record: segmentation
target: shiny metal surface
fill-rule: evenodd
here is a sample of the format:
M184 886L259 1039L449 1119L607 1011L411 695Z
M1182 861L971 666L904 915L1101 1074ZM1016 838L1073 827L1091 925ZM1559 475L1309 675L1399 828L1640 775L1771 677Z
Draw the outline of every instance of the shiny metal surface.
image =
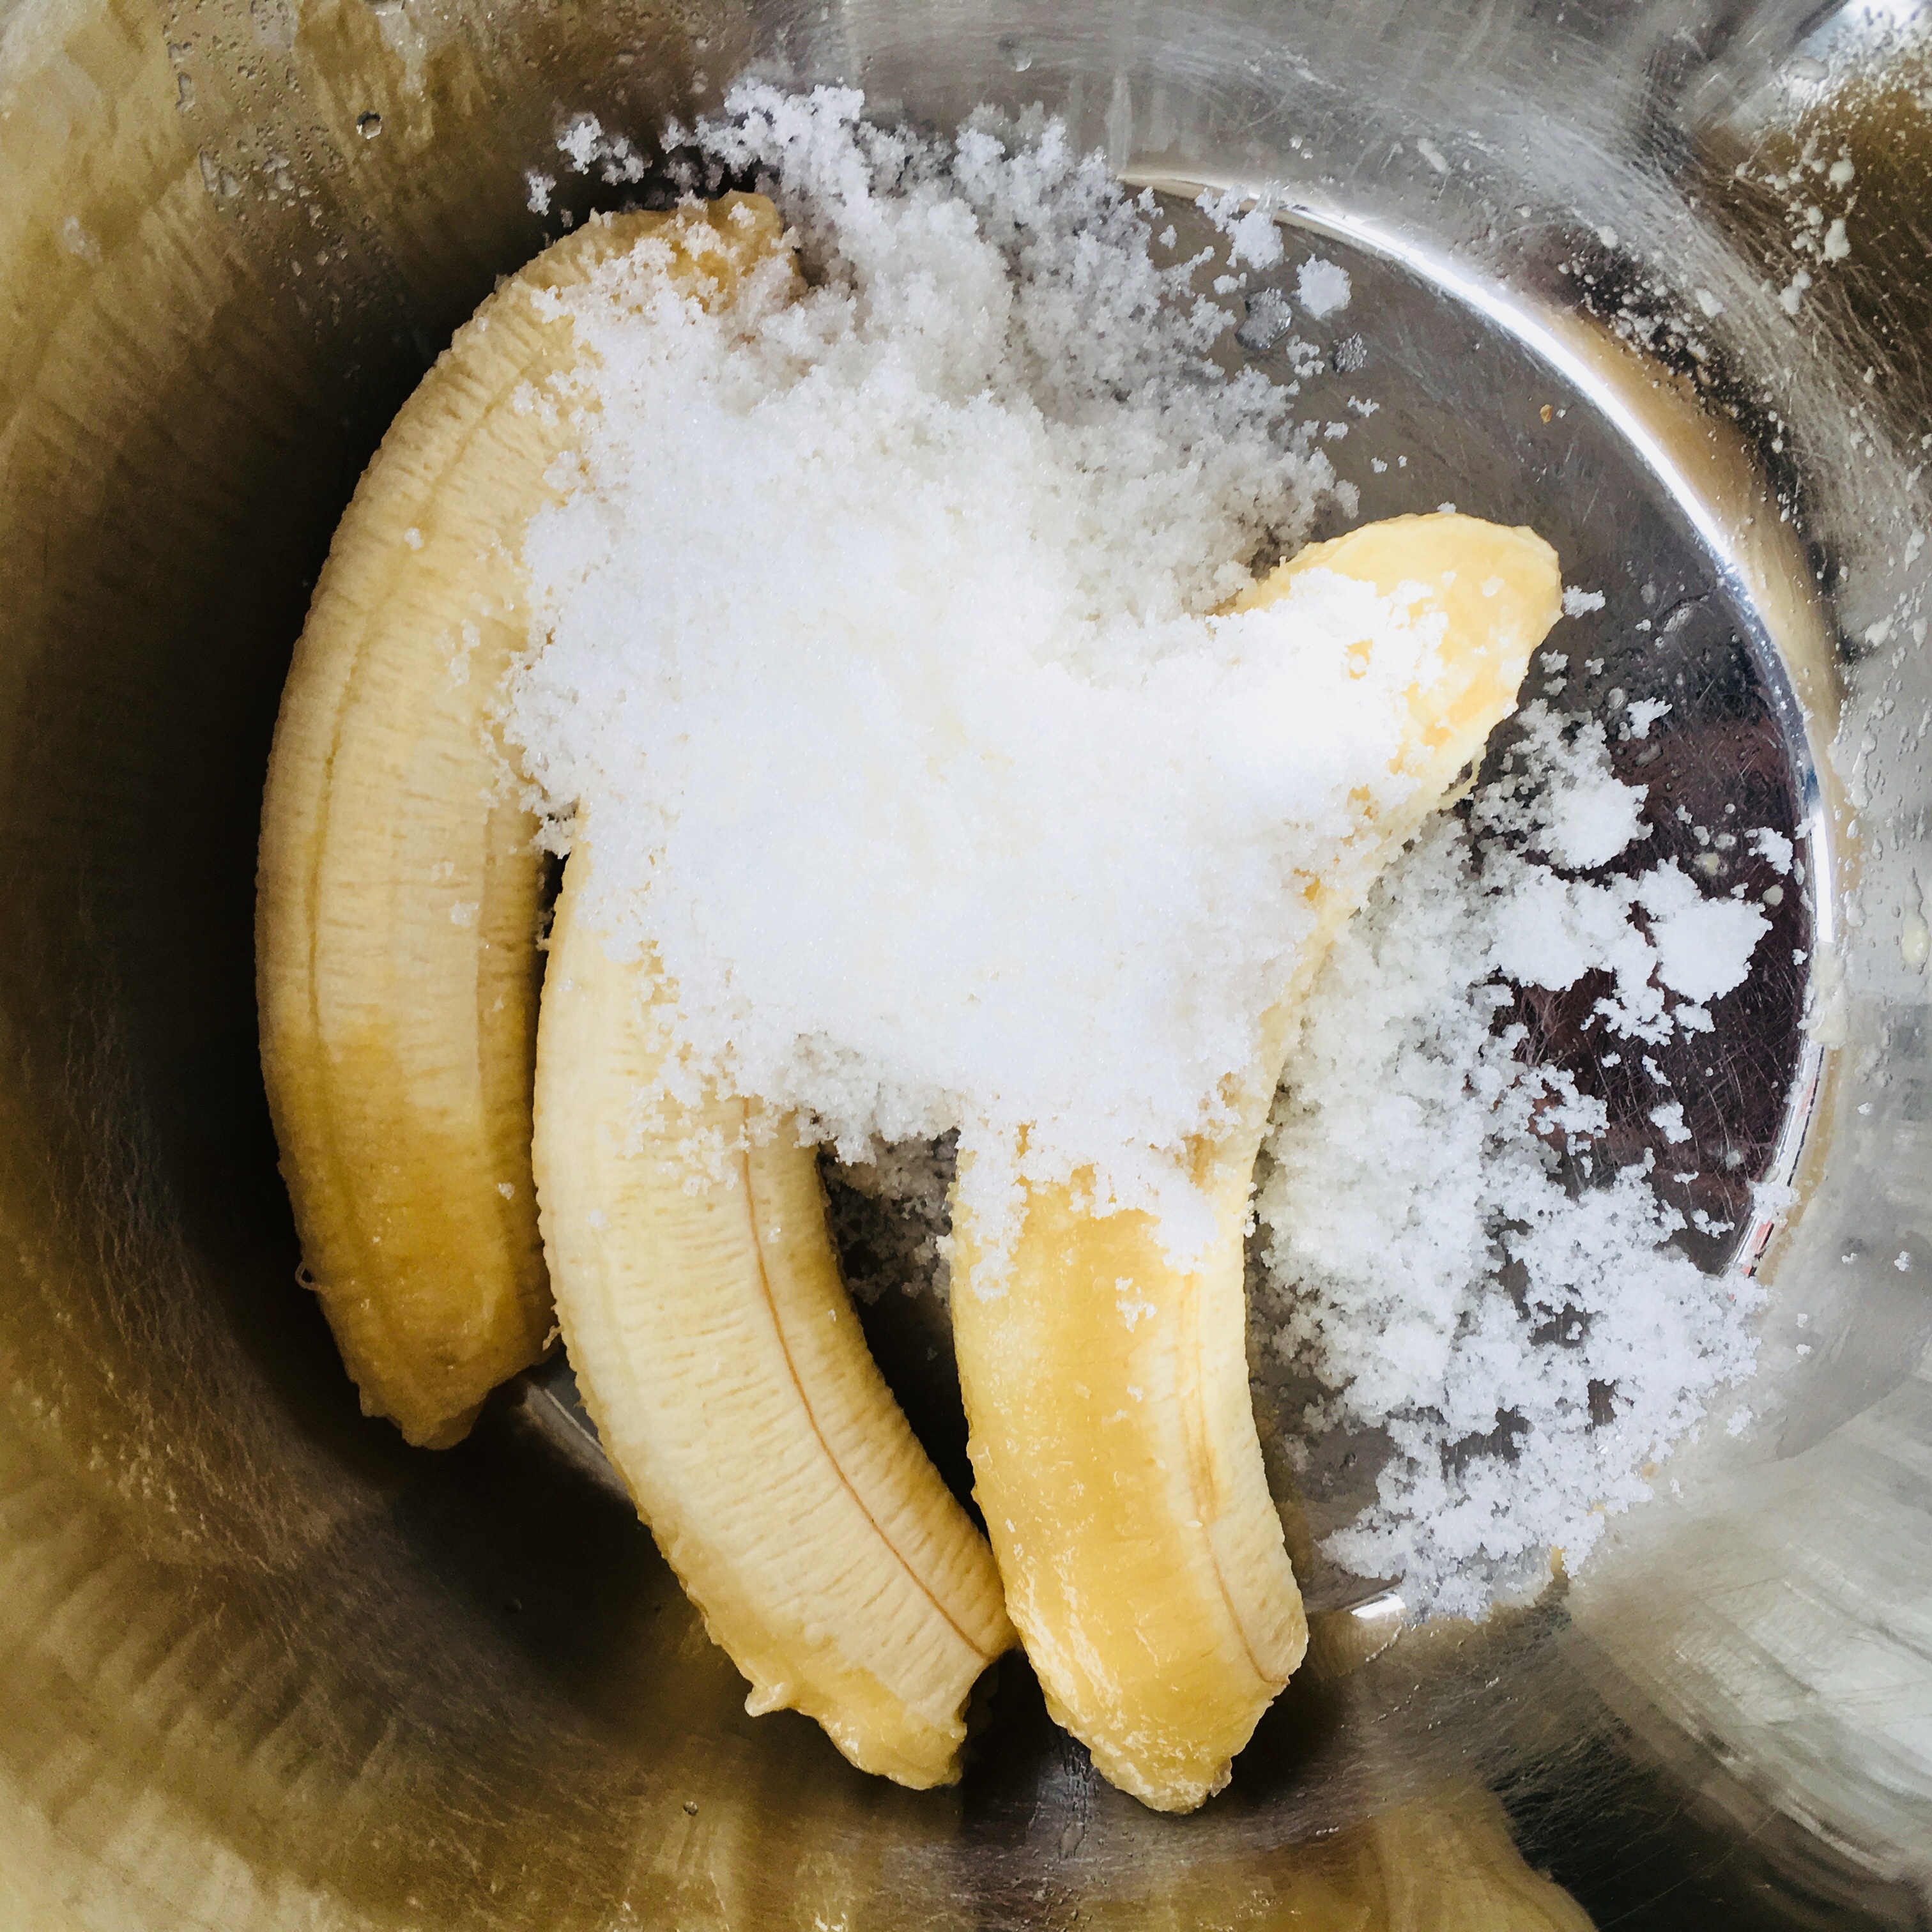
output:
M1932 321L1932 62L1909 5L1121 4L1087 9L888 0L580 10L413 0L0 0L0 852L10 933L0 977L0 1924L58 1927L1468 1926L1922 1927L1932 1919L1932 1166L1926 980L1925 451ZM1416 508L1516 476L1602 559L1600 589L1641 593L1631 548L1667 550L1718 658L1712 718L1751 724L1683 775L1758 776L1812 838L1810 977L1730 1049L1803 1104L1753 1112L1754 1159L1791 1170L1799 1202L1756 1265L1772 1292L1751 1424L1673 1462L1684 1492L1616 1521L1594 1565L1532 1612L1394 1639L1387 1603L1334 1601L1306 1672L1265 1723L1228 1793L1191 1820L1155 1819L1096 1782L1010 1660L962 1787L916 1798L849 1773L802 1720L744 1717L740 1687L638 1529L539 1390L503 1399L464 1448L420 1456L356 1412L296 1264L254 1064L249 926L260 781L280 676L334 520L386 420L458 320L545 238L521 178L578 109L644 136L747 68L798 82L845 78L928 124L1040 100L1138 178L1264 188L1395 292L1351 323L1398 369L1403 304L1431 303L1533 373L1574 440L1499 418L1514 382L1463 372L1408 406L1445 482ZM1577 493L1592 466L1616 481L1614 518Z

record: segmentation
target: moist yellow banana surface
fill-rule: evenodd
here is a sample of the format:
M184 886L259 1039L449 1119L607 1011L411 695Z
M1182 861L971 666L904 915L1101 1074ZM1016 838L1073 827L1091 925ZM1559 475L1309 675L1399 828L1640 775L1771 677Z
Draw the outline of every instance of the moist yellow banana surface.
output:
M649 965L614 962L582 912L592 854L580 835L566 873L542 1006L534 1160L558 1316L580 1385L611 1459L712 1636L752 1682L748 1710L796 1708L816 1719L854 1764L917 1788L956 1780L967 1697L986 1666L1015 1641L988 1546L925 1455L869 1354L832 1252L814 1154L782 1123L758 1123L740 1100L681 1106L668 1096L661 1009L676 995Z
M1300 1597L1266 1483L1248 1389L1243 1259L1252 1168L1284 1054L1329 943L1366 894L1376 868L1420 828L1514 703L1529 657L1562 610L1556 555L1534 534L1452 514L1395 518L1304 551L1239 599L1236 608L1262 606L1317 567L1370 583L1384 594L1417 584L1448 622L1433 670L1411 688L1401 769L1417 782L1402 808L1366 829L1368 863L1312 890L1318 922L1266 1026L1267 1051L1240 1083L1238 1126L1193 1153L1194 1176L1214 1209L1214 1238L1192 1266L1175 1268L1150 1215L1087 1213L1077 1186L1034 1188L1003 1269L993 1270L969 1217L956 1215L952 1314L976 1487L1012 1616L1055 1718L1088 1744L1102 1773L1153 1808L1186 1811L1221 1787L1258 1720L1300 1661L1307 1640Z
M728 301L741 274L781 244L776 212L761 197L730 196L704 209L600 220L548 250L482 305L398 416L340 524L285 688L265 795L258 882L257 992L266 1088L305 1262L366 1412L391 1418L412 1443L444 1447L465 1435L485 1394L542 1353L551 1322L530 1166L531 1088L538 986L541 859L491 718L507 666L529 641L523 542L530 515L556 494L545 473L572 436L568 411L550 386L578 360L572 324L533 298L578 282L649 235L670 244L664 272L708 302Z

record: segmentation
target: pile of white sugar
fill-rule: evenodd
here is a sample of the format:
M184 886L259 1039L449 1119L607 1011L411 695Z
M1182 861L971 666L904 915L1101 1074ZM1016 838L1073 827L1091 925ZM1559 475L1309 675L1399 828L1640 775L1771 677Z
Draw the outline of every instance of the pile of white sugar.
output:
M1407 693L1439 639L1442 622L1323 572L1266 610L1209 614L1300 536L1331 472L1288 420L1286 396L1256 374L1226 380L1207 357L1229 316L1185 295L1190 265L1157 266L1147 212L1052 123L1022 131L973 124L943 145L870 126L848 92L800 99L746 88L700 142L770 191L798 240L808 287L794 300L781 263L714 315L627 260L565 299L598 374L568 496L533 520L526 543L543 643L516 687L510 726L566 838L584 812L596 854L587 916L626 947L650 946L674 982L682 1074L801 1112L841 1148L956 1130L982 1223L995 1229L1028 1178L1092 1172L1100 1199L1157 1208L1180 1250L1204 1226L1180 1162L1188 1137L1214 1130L1315 918L1302 886L1351 866L1364 817L1398 800Z
M1394 803L1404 694L1438 637L1400 604L1319 572L1268 611L1210 614L1301 538L1323 497L1347 495L1264 377L1219 374L1208 354L1232 318L1189 292L1194 263L1056 123L973 122L945 142L872 126L856 94L742 88L688 141L706 166L770 193L796 242L803 292L778 261L716 316L622 260L562 298L596 368L559 501L530 525L533 648L509 691L508 720L559 851L586 830L596 856L587 916L618 949L652 952L675 983L676 1075L791 1109L842 1154L955 1136L977 1214L996 1228L1020 1180L1091 1169L1100 1198L1162 1211L1184 1252L1192 1198L1175 1156L1217 1119L1226 1076L1244 1071L1312 919L1302 886L1348 866L1364 812ZM1382 1429L1394 1444L1376 1503L1329 1551L1360 1574L1408 1577L1418 1608L1475 1609L1556 1544L1578 1560L1600 1518L1748 1358L1740 1303L1668 1248L1672 1216L1637 1172L1564 1185L1600 1124L1574 1092L1516 1062L1497 976L1559 986L1606 970L1606 1024L1640 1042L1710 1023L1708 1005L1742 980L1758 929L1674 868L1593 880L1639 832L1636 794L1609 775L1600 734L1534 713L1516 772L1420 841L1337 947L1304 1028L1259 1202L1279 1345L1322 1390L1305 1426ZM1513 1455L1462 1453L1508 1416ZM1303 303L1348 299L1343 272L1324 271Z

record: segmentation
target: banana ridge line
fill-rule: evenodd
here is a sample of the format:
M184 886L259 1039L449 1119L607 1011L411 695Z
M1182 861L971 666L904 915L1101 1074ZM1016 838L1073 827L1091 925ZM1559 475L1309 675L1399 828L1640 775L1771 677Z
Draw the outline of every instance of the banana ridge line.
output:
M814 1436L840 1482L870 1527L946 1624L974 1654L989 1664L993 1656L964 1631L891 1538L887 1535L850 1479L826 1438L794 1361L770 1282L757 1222L748 1153L740 1148L740 1160L744 1198L760 1283L788 1371Z
M1204 1486L1211 1499L1217 1490L1212 1479L1209 1432L1202 1408L1203 1358L1200 1325L1201 1297L1197 1289L1190 1298L1190 1338L1194 1358L1189 1412L1190 1459L1196 1481L1197 1508ZM1252 1673L1258 1682L1266 1686L1274 1682L1260 1664L1219 1558L1208 1519L1202 1518L1202 1533L1208 1563L1229 1618ZM1204 1484L1200 1480L1204 1462L1208 1463L1208 1479Z

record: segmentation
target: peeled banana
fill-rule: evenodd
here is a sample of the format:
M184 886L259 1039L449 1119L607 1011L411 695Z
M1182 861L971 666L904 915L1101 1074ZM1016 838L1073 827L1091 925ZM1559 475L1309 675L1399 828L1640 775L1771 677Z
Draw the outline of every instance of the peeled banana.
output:
M542 1353L551 1320L530 1168L531 1083L540 970L541 857L491 720L507 666L530 641L521 545L530 514L556 494L545 474L573 433L553 382L578 359L572 324L532 297L586 280L597 266L650 235L670 244L665 272L708 303L729 300L740 277L781 245L781 224L764 197L729 195L704 208L600 219L548 250L483 304L396 418L340 526L285 687L264 800L256 908L258 994L264 1076L304 1256L366 1412L391 1417L411 1443L445 1447L466 1434L486 1393Z
M794 1708L817 1719L851 1762L919 1789L957 1778L964 1702L985 1666L1015 1641L989 1550L918 1443L871 1357L837 1270L814 1153L780 1123L761 1122L741 1100L682 1107L665 1097L664 1029L652 1012L676 996L650 964L614 961L582 910L593 854L580 831L565 874L542 1004L536 1085L535 1165L551 1280L568 1354L604 1447L710 1632L752 1682L749 1711Z
M479 310L396 421L341 526L286 690L265 803L257 934L265 1072L305 1256L367 1410L394 1417L410 1441L440 1447L465 1433L484 1394L541 1352L552 1313L537 1225L531 1144L542 862L492 718L506 670L530 640L522 536L574 431L554 383L579 357L569 321L530 297L574 284L649 236L670 245L662 271L715 302L782 242L776 212L760 196L729 196L706 208L602 221L550 250ZM918 1786L956 1776L964 1701L986 1664L1014 1641L986 1545L932 1469L871 1360L832 1259L813 1154L782 1138L742 1149L722 1184L692 1192L684 1136L736 1147L747 1121L742 1103L721 1103L657 1141L627 1124L650 1056L636 972L612 966L572 911L591 860L580 845L555 933L536 1153L562 1322L588 1402L673 1564L753 1683L752 1709L795 1706L819 1718L854 1762Z
M1418 584L1448 622L1435 669L1410 690L1402 767L1417 783L1402 806L1364 830L1346 880L1317 883L1318 925L1264 1027L1265 1051L1240 1081L1237 1126L1193 1150L1193 1177L1214 1210L1214 1239L1191 1269L1171 1264L1157 1222L1144 1213L1089 1214L1072 1185L1030 1190L1017 1234L997 1275L968 1214L956 1211L952 1306L976 1488L1012 1616L1056 1719L1087 1744L1102 1774L1154 1808L1190 1810L1222 1786L1257 1721L1302 1658L1307 1636L1298 1592L1266 1483L1248 1390L1243 1246L1254 1162L1296 1019L1332 938L1366 895L1377 868L1416 832L1514 704L1530 654L1561 613L1561 585L1555 554L1532 532L1442 514L1394 519L1305 550L1238 599L1236 609L1263 606L1318 567L1370 583L1385 595Z

